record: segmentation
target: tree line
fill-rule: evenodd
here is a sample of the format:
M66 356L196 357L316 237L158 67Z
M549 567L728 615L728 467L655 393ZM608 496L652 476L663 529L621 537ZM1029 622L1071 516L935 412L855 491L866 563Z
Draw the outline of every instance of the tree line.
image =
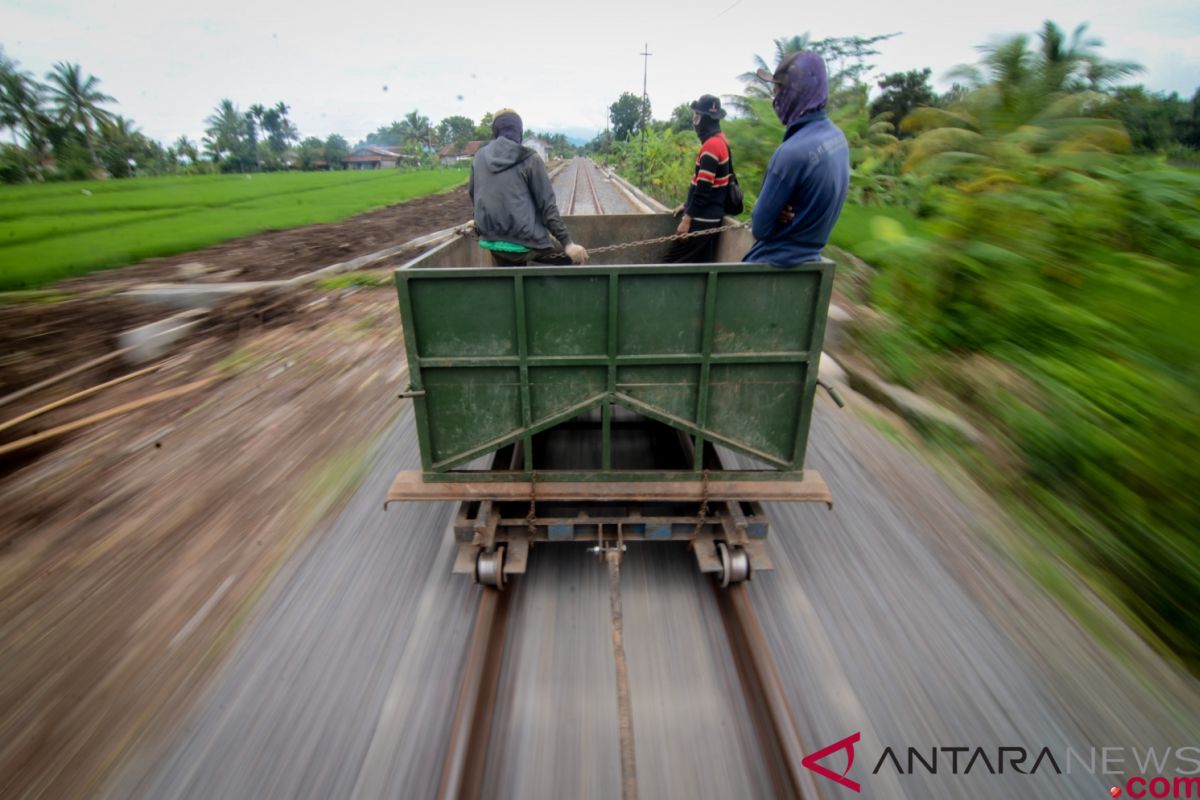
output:
M417 158L425 158L447 147L460 151L471 141L485 141L492 138L493 113L485 113L477 124L467 116L455 115L444 118L435 125L430 118L415 110L405 115L402 119L380 127L366 137L363 143L389 147L401 147L409 154ZM562 133L538 133L531 130L526 133L526 138L536 137L547 143L548 157L567 158L579 151Z
M124 177L133 173L140 162L155 171L169 167L170 157L165 148L138 131L131 120L103 107L115 100L100 89L100 81L94 76L85 74L79 65L66 62L56 63L41 82L0 51L0 127L11 130L13 142L0 145L0 180L11 182L57 178L85 178L102 170L115 177Z
M88 179L99 175L117 178L145 175L227 172L241 173L293 169L342 169L352 147L341 134L303 137L290 117L290 106L281 101L269 106L257 102L244 111L230 99L221 99L205 121L205 133L198 143L183 135L167 146L143 134L132 120L109 109L117 100L101 90L98 77L86 73L80 65L61 61L41 81L0 50L0 128L11 132L12 141L0 143L0 182ZM436 124L416 110L376 130L354 146L371 145L400 148L406 165L425 168L439 165L439 151L449 146L460 152L469 141L491 139L492 113L485 114L477 123L462 115L448 116ZM549 158L571 157L579 150L562 133L529 133L547 143Z
M1096 52L1101 42L1086 35L1086 25L1078 26L1070 37L1049 21L1039 34L1039 49L1030 49L1030 37L1018 36L1001 46L981 48L993 66L1002 62L1013 91L1041 96L1092 92L1094 103L1088 114L1119 121L1127 132L1132 152L1165 154L1178 161L1200 164L1200 86L1189 99L1174 92L1153 92L1140 85L1117 85L1118 81L1142 71L1135 63L1106 60ZM931 85L932 70L927 67L882 75L869 84L864 78L874 67L868 60L879 53L877 46L899 34L832 37L816 40L804 35L776 40L775 64L793 50L808 49L824 55L840 96L831 97L831 105L845 114L848 106L874 128L904 140L916 135L901 124L910 113L921 108L948 108L962 102L971 91L986 83L978 66L962 66L950 74L954 81L950 90L938 94ZM611 129L601 133L586 147L589 152L608 154L616 142L626 142L646 132L660 135L691 131L691 109L687 102L677 105L666 119L653 119L649 100L626 91L608 107ZM760 56L754 56L754 68L738 77L746 84L744 95L727 98L732 110L753 117L753 100L771 100L770 89L757 78L756 69L774 67ZM1005 102L1011 110L1022 100L1008 90Z

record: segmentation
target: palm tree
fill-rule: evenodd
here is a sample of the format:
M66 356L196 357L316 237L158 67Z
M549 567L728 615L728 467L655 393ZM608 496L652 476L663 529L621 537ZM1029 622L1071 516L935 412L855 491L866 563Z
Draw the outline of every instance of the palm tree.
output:
M286 150L288 145L292 142L299 140L299 129L289 120L290 107L282 101L278 101L273 110L278 114L278 130L277 135L282 145L281 150Z
M1056 104L1086 95L1098 99L1097 93L1107 89L1114 81L1141 71L1142 67L1132 62L1106 60L1094 51L1103 43L1097 38L1086 38L1086 24L1077 25L1069 40L1055 23L1047 20L1038 35L1039 47L1031 48L1030 37L1017 35L980 47L984 57L979 65L959 67L952 74L974 90L971 94L972 115L982 125L1000 130L1014 130L1040 116Z
M24 128L27 142L33 147L32 139L44 139L45 116L42 107L41 91L45 88L33 80L31 73L12 69L4 69L0 74L0 127L8 127L12 128L15 144L18 130Z
M1098 91L1104 89L1117 80L1141 71L1142 67L1134 62L1106 60L1094 51L1103 45L1102 39L1085 37L1088 23L1081 23L1073 32L1068 45L1061 30L1053 21L1046 21L1039 36L1041 40L1041 59L1045 92L1080 91L1087 89Z
M257 103L250 106L247 115L247 119L249 124L251 145L253 149L256 170L261 171L261 165L258 152L258 134L261 129L264 116L268 110L261 104ZM252 124L249 120L253 120Z
M103 103L115 102L114 98L98 90L100 80L91 74L84 78L80 65L59 61L47 75L51 101L61 122L70 127L82 131L93 168L98 165L93 139L93 127L110 119L112 114L99 106Z
M186 135L182 135L171 145L178 156L186 157L189 161L189 166L195 165L199 159L199 153L195 143L189 140Z
M810 34L806 32L802 35L774 39L775 53L774 63L770 65L759 55L754 56L754 68L738 76L738 80L746 84L745 97L751 98L770 99L773 95L772 85L758 77L757 70L762 68L772 73L789 53L813 49Z
M401 124L402 133L407 143L415 143L424 150L431 150L433 146L434 129L428 117L420 115L419 111L415 110L407 114Z
M209 126L206 130L208 137L206 141L210 153L215 153L217 161L227 154L236 160L239 173L245 169L245 119L235 104L229 98L221 99L213 114L204 120Z
M47 127L49 122L42 107L43 100L42 93L45 87L35 81L31 73L19 70L16 63L6 61L0 64L0 127L10 127L15 145L18 141L18 131L23 132L27 147L33 158L35 174L40 181L42 175L43 163L48 147Z
M262 116L262 128L267 134L267 143L275 159L281 158L291 142L298 140L299 136L298 128L286 117L291 108L281 101L274 106L265 110Z
M143 148L145 139L132 120L121 115L115 115L103 122L97 127L101 144L102 161L112 176L119 178L134 174L136 167L130 164Z

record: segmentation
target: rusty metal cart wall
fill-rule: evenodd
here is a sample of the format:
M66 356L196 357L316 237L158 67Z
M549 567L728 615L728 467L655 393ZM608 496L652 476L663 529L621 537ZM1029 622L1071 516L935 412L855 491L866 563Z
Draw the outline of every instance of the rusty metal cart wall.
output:
M721 233L717 264L675 265L653 263L666 249L662 244L606 253L587 266L503 268L487 266L488 256L471 237L457 236L395 271L422 461L422 471L400 473L388 494L390 500L460 499L456 528L463 545L456 571L488 574L488 583L502 582L504 574L523 572L528 540L590 538L693 540L702 569L735 578L769 565L760 544L767 527L758 502L774 500L830 502L821 477L803 467L833 273L833 262L822 260L784 269L735 261L750 246L748 230ZM647 239L672 232L677 221L666 214L567 218L574 237L592 246ZM564 469L554 455L565 445L593 444L594 461ZM759 466L744 470L724 469L714 444L748 456ZM655 453L652 463L630 461L615 444L636 440ZM484 562L503 544L509 551L505 564ZM745 568L730 569L728 547L742 555ZM490 468L467 469L490 454Z
M457 237L396 271L425 481L526 480L535 469L541 481L653 481L698 479L705 466L700 458L689 472L631 470L613 462L611 440L614 405L692 435L697 454L711 441L756 459L770 469L737 473L737 479L800 479L834 267L827 259L783 270L760 264L726 263L699 265L628 264L512 268L476 267L481 251L473 240ZM585 471L558 472L536 462L533 437L596 408L602 414L600 463ZM624 217L578 217L569 221L581 241L632 239L659 232L671 217L633 215ZM460 472L467 463L517 441L523 443L523 461L516 470L479 476Z

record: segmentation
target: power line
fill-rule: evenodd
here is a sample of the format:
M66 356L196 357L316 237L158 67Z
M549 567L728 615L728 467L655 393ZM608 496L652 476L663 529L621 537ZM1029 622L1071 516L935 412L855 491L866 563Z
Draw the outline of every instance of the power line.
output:
M643 87L642 106L640 110L641 130L641 151L640 188L645 190L645 172L646 160L645 153L648 98L647 90L648 58L653 54L648 51L648 43L645 43L643 52L638 55L644 56L644 66Z

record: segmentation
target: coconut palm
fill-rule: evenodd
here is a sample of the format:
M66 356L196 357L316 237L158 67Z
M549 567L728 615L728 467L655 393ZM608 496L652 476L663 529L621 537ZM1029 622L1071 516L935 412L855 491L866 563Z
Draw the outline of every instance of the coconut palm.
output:
M92 75L84 77L80 65L59 61L47 75L50 99L60 123L82 132L92 166L98 166L93 138L95 126L112 118L110 112L101 108L101 104L116 101L112 97L99 90L99 79Z
M282 144L281 150L286 150L288 145L292 142L299 140L299 130L290 120L288 116L291 107L280 100L273 109L278 114L278 130L277 135L279 140Z
M208 126L206 142L210 153L215 154L217 161L227 157L231 159L241 173L248 165L245 117L231 99L225 98L215 107L214 112L205 121Z
M435 131L428 117L422 116L419 111L415 110L408 113L401 122L401 130L406 144L413 143L423 150L432 150Z
M299 140L299 132L295 125L286 117L291 108L281 100L274 106L265 110L262 116L262 129L267 135L267 143L274 160L281 158L291 142Z
M1048 93L1089 89L1095 91L1106 89L1116 81L1141 71L1142 67L1134 62L1106 60L1094 51L1104 43L1099 38L1085 38L1088 24L1084 23L1076 27L1068 41L1056 24L1046 20L1039 35L1041 42L1040 52L1041 68L1044 90Z
M255 158L255 166L256 170L261 170L261 165L258 152L258 139L266 109L263 105L257 103L250 106L247 112L247 123L249 131L251 147Z
M952 74L971 89L968 105L973 116L983 127L998 130L1015 130L1042 115L1069 96L1084 97L1099 101L1097 93L1109 88L1114 81L1140 71L1142 67L1132 62L1106 60L1095 51L1103 42L1086 36L1087 24L1078 25L1068 39L1055 23L1047 20L1038 35L1039 45L1034 49L1028 36L1018 35L999 40L980 47L983 57L979 64L957 68Z
M184 157L188 159L188 166L194 166L199 160L199 152L197 146L186 135L182 135L173 143L172 147L178 157Z
M27 147L33 156L37 173L41 175L41 164L46 152L48 142L46 132L48 121L42 106L42 92L44 87L34 80L31 73L19 70L13 61L0 65L0 127L10 127L15 144L19 133L23 133Z
M798 52L811 49L812 45L810 34L806 32L802 35L773 39L775 50L773 63L769 65L762 57L756 54L753 58L754 62L754 68L738 76L738 80L746 84L745 97L754 98L770 98L774 95L772 85L758 77L757 70L762 68L771 73L781 63L786 56L793 52Z
M771 72L792 52L811 51L820 55L826 63L829 76L829 90L831 101L842 91L855 93L863 77L874 66L867 62L868 57L880 54L875 46L900 34L896 33L868 36L829 37L813 41L809 33L797 36L775 39L774 64L769 66L761 56L754 56L755 70L741 74L738 78L747 86L745 97L763 99L772 97L773 91L771 84L757 76L757 69L761 68ZM744 106L739 97L730 99L735 106Z

